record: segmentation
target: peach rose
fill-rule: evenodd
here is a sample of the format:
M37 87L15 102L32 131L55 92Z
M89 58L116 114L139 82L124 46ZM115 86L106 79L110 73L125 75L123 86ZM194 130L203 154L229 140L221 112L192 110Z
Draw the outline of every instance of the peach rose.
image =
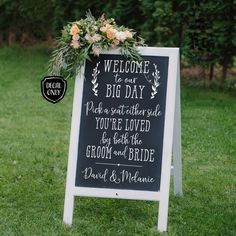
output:
M107 38L111 40L115 38L115 34L117 33L117 30L112 28L108 28L106 32L106 34Z
M72 24L70 31L70 35L74 35L79 34L80 30L78 26L75 24L73 26Z

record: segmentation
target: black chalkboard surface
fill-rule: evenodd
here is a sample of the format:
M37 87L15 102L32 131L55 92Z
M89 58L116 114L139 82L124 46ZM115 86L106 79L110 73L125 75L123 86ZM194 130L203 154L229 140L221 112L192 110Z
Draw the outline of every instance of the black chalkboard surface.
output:
M139 62L129 61L123 55L107 54L102 54L98 57L94 57L91 62L87 61L85 65L83 94L78 149L75 186L82 187L137 190L152 191L160 191L160 186L165 113L169 57L161 56L142 56L143 60Z

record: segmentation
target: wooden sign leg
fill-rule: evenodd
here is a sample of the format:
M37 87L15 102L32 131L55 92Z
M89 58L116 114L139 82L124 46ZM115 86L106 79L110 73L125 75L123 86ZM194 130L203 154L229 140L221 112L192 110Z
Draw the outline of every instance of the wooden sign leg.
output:
M66 191L65 196L64 209L63 222L66 224L71 225L72 223L73 218L74 200L74 187L76 172L76 168L78 149L78 140L79 134L80 120L80 116L78 115L81 110L82 104L82 96L83 80L84 82L83 75L83 69L82 67L80 77L76 77L75 86L75 88L79 88L80 89L75 89L74 93L73 108L73 113L77 114L75 115L72 114L71 132L70 137L69 153L68 162L67 178L66 183Z
M174 183L174 194L177 195L181 196L182 194L182 170L181 143L181 121L180 102L180 69L178 64L178 74L177 79L176 94L175 115L174 124L173 143L173 163L174 169L173 167Z
M167 231L167 226L168 212L169 198L169 187L167 187L168 189L167 191L168 193L162 194L159 204L158 221L157 229L159 232L163 232Z
M71 225L72 223L73 217L74 201L74 197L70 192L69 194L67 190L65 198L64 209L63 222L66 224Z
M174 110L175 108L174 115L174 123L172 128L173 132L173 147L172 145L173 151L173 162L174 166L173 170L174 180L174 189L175 195L182 195L182 174L181 151L181 126L180 121L181 123L180 110L180 69L179 58L177 58L177 79L175 87L175 99ZM162 179L162 183L164 187L161 186L161 193L159 205L158 221L158 225L157 229L161 232L167 231L168 208L169 204L169 189L170 185L171 167L171 158L168 158L169 154L167 154L166 164L162 170L162 172L166 173L165 178L166 179Z

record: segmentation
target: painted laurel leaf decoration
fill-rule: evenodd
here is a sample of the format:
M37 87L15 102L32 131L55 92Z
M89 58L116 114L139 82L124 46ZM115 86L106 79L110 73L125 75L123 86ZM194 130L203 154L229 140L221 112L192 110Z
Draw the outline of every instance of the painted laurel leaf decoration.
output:
M160 83L159 81L160 77L160 71L158 69L156 64L154 62L153 65L155 69L154 73L153 71L152 74L152 75L154 79L152 85L151 99L153 99L157 93L157 88L159 87Z
M93 91L95 96L98 96L98 86L97 77L100 73L100 70L98 70L98 65L99 67L100 62L98 62L93 70L92 76L93 78L91 81L93 88L92 86L92 91Z

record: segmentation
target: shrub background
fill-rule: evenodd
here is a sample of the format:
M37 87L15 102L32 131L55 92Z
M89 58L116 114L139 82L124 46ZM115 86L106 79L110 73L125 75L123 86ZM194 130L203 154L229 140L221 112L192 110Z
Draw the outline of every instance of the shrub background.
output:
M83 17L89 8L94 16L98 17L104 13L107 17L111 17L115 18L118 24L124 25L134 29L142 36L146 39L147 44L151 46L157 46L180 47L183 61L191 66L198 66L207 71L207 76L209 81L214 80L214 68L220 66L221 70L218 83L222 88L226 83L228 69L233 66L233 62L236 51L236 0L190 0L119 0L115 1L95 0L66 1L60 0L0 0L0 43L11 45L15 42L25 45L35 43L46 40L50 42L59 34L63 26L69 21L74 21ZM206 73L201 74L204 80Z

